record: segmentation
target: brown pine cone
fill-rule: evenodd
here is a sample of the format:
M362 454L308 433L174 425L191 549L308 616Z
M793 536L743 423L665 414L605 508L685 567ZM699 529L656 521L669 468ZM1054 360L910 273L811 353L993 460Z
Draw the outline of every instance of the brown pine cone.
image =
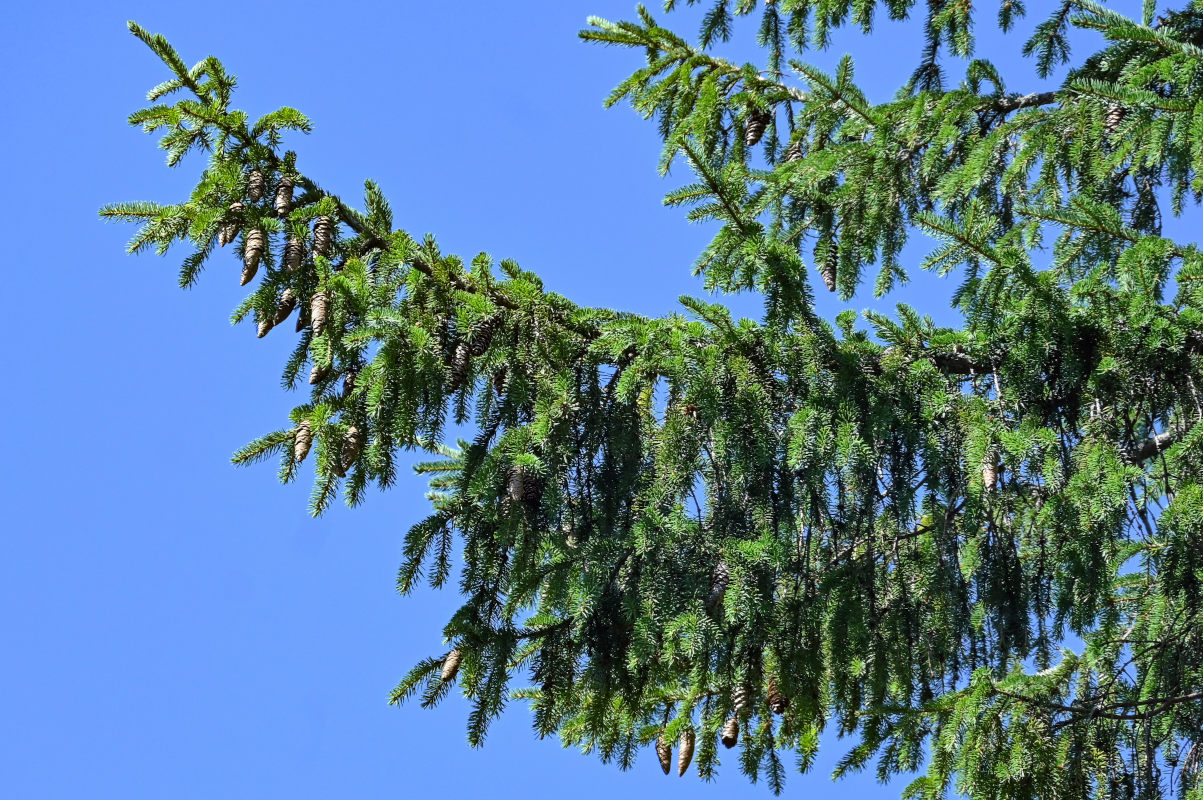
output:
M705 605L707 612L713 612L723 600L730 581L730 572L725 562L721 561L715 566L712 576L711 590Z
M252 202L257 202L262 199L265 191L265 181L262 172L256 169L252 171L248 176L247 183L247 195Z
M296 306L296 300L295 296L290 289L285 289L280 298L276 309L272 317L261 320L258 327L258 337L262 338L272 329L277 325L284 321Z
M288 177L284 176L279 179L274 200L274 208L277 215L281 217L287 216L290 212L292 207L294 187L294 181Z
M1107 137L1114 136L1119 127L1126 115L1126 110L1118 103L1109 105L1104 115L1104 127Z
M470 364L470 347L462 341L456 345L449 368L449 380L448 389L449 393L454 393L460 389L467 377Z
M329 374L331 370L331 365L315 364L311 371L309 379L310 385L315 385L325 379Z
M788 699L780 692L776 683L775 679L770 677L769 681L767 699L772 712L779 715L783 714L788 706Z
M827 289L832 292L836 291L837 266L838 264L838 245L832 243L828 250L827 255L821 267L821 277Z
M471 339L470 345L472 357L479 357L485 353L492 339L499 321L498 317L494 315L483 321Z
M343 387L344 398L352 395L355 388L357 373L355 369L348 369L344 376Z
M799 160L803 157L801 140L800 139L793 142L785 152L784 159L789 162Z
M298 334L307 327L309 323L309 307L305 304L301 304L298 314L295 329Z
M288 273L295 273L302 263L304 252L304 244L303 240L295 236L290 236L285 244L284 255L284 267Z
M312 432L309 420L302 420L295 429L293 454L294 458L297 462L303 462L307 455L311 447L312 441Z
M236 201L229 206L227 214L228 220L220 226L218 237L218 244L223 247L232 242L236 239L240 229L240 219L244 206L241 202Z
M316 219L313 231L313 244L315 253L319 255L325 255L328 251L330 246L333 229L333 224L329 216L321 216Z
M695 742L695 733L692 728L687 728L682 732L679 743L678 764L678 777L683 776L687 770L693 757Z
M524 467L520 466L515 466L510 469L507 484L507 490L511 501L515 503L521 503L525 496L526 471Z
M672 752L671 747L662 735L657 738L655 745L657 756L662 770L665 775L669 775L671 771L671 766Z
M999 467L996 456L992 453L988 453L982 463L982 478L984 487L986 491L993 491L997 485L999 474Z
M257 271L265 246L265 238L263 230L256 228L246 234L243 247L244 267L241 278L241 285L246 285L253 279Z
M458 671L462 655L458 648L450 651L444 659L440 677L441 682L446 683L455 679Z
M327 293L323 291L318 291L312 297L310 303L310 324L314 334L319 335L324 331L326 326L329 307L329 297Z
M748 699L749 693L746 687L740 686L734 689L732 693L732 699L735 717L738 717L742 715L748 704Z
M504 367L493 373L492 380L492 387L495 393L499 395L502 394L505 389L508 379L507 372Z
M751 148L760 142L771 119L771 115L769 112L754 108L749 112L746 123L746 128L745 143L746 147Z
M738 742L739 730L739 723L737 717L733 716L726 721L722 729L720 738L724 746L729 749L735 746Z
M351 425L347 430L343 438L342 455L338 476L343 478L357 459L362 449L362 432L356 425Z

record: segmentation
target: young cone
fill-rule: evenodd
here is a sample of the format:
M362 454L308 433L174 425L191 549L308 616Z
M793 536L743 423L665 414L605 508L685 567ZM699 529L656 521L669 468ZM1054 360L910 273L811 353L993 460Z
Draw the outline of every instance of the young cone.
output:
M692 728L688 728L683 731L679 742L678 765L678 776L680 777L684 775L689 766L693 756L695 744L695 733Z
M441 682L446 683L455 679L459 668L461 657L461 651L457 648L449 652L445 658L443 664L440 677Z
M294 235L289 237L286 243L284 251L284 267L288 273L295 273L300 266L304 255L304 242L299 238Z
M295 429L293 454L295 459L298 463L303 462L309 452L312 442L312 430L309 420L302 420Z
M722 729L720 737L724 746L729 749L735 746L738 742L739 730L739 723L737 717L733 716L727 720Z
M671 771L672 752L671 747L662 735L657 738L655 745L657 756L662 770L665 775L669 775Z
M253 202L257 202L263 198L265 190L265 182L264 177L261 171L256 169L249 174L247 182L247 194L249 199Z
M246 234L244 242L244 268L242 273L240 285L246 285L253 279L256 273L265 248L265 238L263 230L256 228Z
M277 215L281 217L287 216L291 210L293 201L294 183L292 179L288 177L281 177L278 183L274 201L274 208Z
M357 459L362 449L362 432L356 425L351 425L347 430L343 438L342 455L338 476L343 478Z
M767 112L759 109L753 109L748 116L746 124L745 146L751 148L760 142L771 119L771 115Z
M315 335L320 335L324 330L326 326L329 304L329 298L327 293L323 291L318 291L312 297L310 303L310 324Z
M330 216L321 216L316 219L313 231L313 244L315 253L319 255L325 255L329 250L333 228L332 222Z

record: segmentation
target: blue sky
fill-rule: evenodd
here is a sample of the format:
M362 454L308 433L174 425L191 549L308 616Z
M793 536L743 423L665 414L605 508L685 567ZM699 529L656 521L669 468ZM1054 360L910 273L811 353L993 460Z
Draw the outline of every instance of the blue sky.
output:
M107 201L182 199L202 165L195 159L169 171L152 139L124 123L165 70L124 28L127 18L168 36L190 63L213 52L241 79L237 104L254 114L289 104L312 116L316 132L295 141L301 170L337 193L356 198L366 177L376 178L388 194L399 224L413 234L436 233L445 252L511 257L578 302L659 314L674 309L677 295L701 292L688 268L711 234L659 202L672 183L656 177L656 130L628 109L603 110L601 100L637 63L639 54L583 44L574 36L591 12L614 19L633 16L634 0L423 3L200 3L13 4L0 33L5 99L0 130L8 177L6 301L0 325L7 348L1 480L9 522L0 543L0 686L0 796L15 798L373 798L444 792L460 797L768 797L728 765L716 785L662 776L649 753L630 774L532 736L526 711L515 704L480 751L465 745L465 704L455 697L434 712L386 706L388 691L414 661L441 652L440 629L457 599L448 593L399 598L393 589L402 535L427 509L415 475L353 512L340 506L316 522L306 515L307 484L279 487L272 466L235 470L228 459L237 446L281 424L295 400L279 389L279 372L291 343L285 334L257 341L250 325L232 328L226 320L241 296L233 256L216 259L193 291L175 287L180 256L128 258L122 251L133 229L99 223L95 211ZM875 100L887 98L911 70L920 45L915 25L893 25L872 41L848 32L810 60L830 66L844 50L857 56L859 78ZM824 315L908 301L944 321L952 282L917 274L911 287L883 301L819 299ZM829 739L814 773L791 777L786 791L894 798L867 773L831 787L827 775L846 745ZM1014 35L1004 40L982 29L978 52L1031 78L1015 90L1040 89ZM696 13L666 16L679 30L694 31ZM1111 5L1136 14L1137 0Z

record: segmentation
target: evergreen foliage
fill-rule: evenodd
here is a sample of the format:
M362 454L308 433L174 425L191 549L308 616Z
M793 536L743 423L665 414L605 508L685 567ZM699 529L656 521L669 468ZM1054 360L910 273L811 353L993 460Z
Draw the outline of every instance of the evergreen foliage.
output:
M779 792L789 769L809 770L824 729L856 736L837 773L873 766L882 778L917 771L906 798L1203 798L1203 256L1196 245L1162 236L1161 215L1188 213L1203 200L1203 1L1132 21L1089 0L1056 0L1024 48L1044 75L1071 64L1056 91L1017 94L974 48L974 25L1011 27L1026 3L1000 0L996 17L972 2L893 0L708 0L697 44L663 27L642 7L630 23L592 19L583 39L644 51L647 62L610 96L657 120L664 140L661 167L683 160L697 178L665 199L718 229L696 266L710 290L761 292L764 318L735 320L724 306L682 297L683 312L656 319L572 303L512 262L457 258L396 228L382 190L369 180L361 209L324 191L281 144L284 132L311 128L307 117L288 107L253 121L230 105L235 80L214 57L189 68L163 38L130 25L171 72L129 121L161 136L170 166L197 149L210 159L191 197L179 204L119 203L102 215L139 224L130 252L188 244L179 283L189 287L221 245L232 243L253 290L233 315L266 335L296 310L299 336L282 381L313 384L287 425L238 451L238 464L278 458L282 481L294 480L313 446L313 513L395 482L399 453L417 448L442 457L418 468L432 477L432 514L408 532L398 589L447 584L457 561L463 605L445 625L448 654L429 657L404 677L391 698L435 705L457 686L472 701L468 739L478 745L511 698L529 701L536 731L629 768L645 750L648 769L691 766L711 779L730 739L728 763ZM850 58L828 75L797 58L839 27L922 13L928 42L917 67L893 100L874 105L857 86ZM915 227L940 239L921 267L959 276L960 329L938 327L913 308L823 321L812 310L815 286L849 296L867 279L881 295L908 277L899 253ZM729 63L712 46L735 34L741 16L757 16L766 65ZM1070 30L1101 32L1103 48L1071 63ZM450 420L476 431L458 450L441 444ZM969 59L955 84L940 53Z

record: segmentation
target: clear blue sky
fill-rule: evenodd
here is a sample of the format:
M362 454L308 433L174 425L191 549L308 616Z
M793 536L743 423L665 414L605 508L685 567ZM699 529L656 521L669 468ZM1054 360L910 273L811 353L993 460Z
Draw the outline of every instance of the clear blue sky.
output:
M627 109L602 110L608 90L637 65L638 54L586 45L574 36L590 12L614 18L633 16L634 0L419 3L142 3L12 4L0 34L5 83L0 132L6 164L4 343L3 454L0 469L7 521L0 542L0 796L11 798L390 798L410 795L516 797L765 797L729 765L716 786L662 776L649 753L630 774L531 735L526 710L515 704L481 751L465 745L465 704L456 697L433 712L386 706L387 692L414 661L441 652L440 629L457 598L428 592L402 600L393 590L403 533L427 508L416 476L354 511L340 507L316 522L305 514L308 485L278 486L272 466L235 470L228 457L241 444L280 425L296 399L279 390L278 373L292 341L280 331L258 342L250 325L232 329L226 318L241 296L232 255L213 261L198 288L184 293L175 286L179 256L130 258L122 253L132 229L99 223L95 211L107 201L182 199L202 165L195 159L170 172L152 139L124 123L165 70L125 29L126 18L168 35L189 63L213 52L241 79L237 104L255 114L290 104L312 116L316 132L296 141L302 170L336 192L356 197L366 176L380 180L404 229L437 234L445 251L511 257L544 276L548 286L584 303L663 314L681 293L700 291L688 268L710 235L659 203L669 185L654 174L658 145L654 128ZM857 55L859 79L876 99L887 98L911 70L920 44L915 25L895 25L870 42L851 32L811 60L829 65L845 50ZM815 773L791 777L786 794L837 791L843 796L897 797L866 773L831 788L827 775L846 744L829 739ZM882 303L858 296L851 308L886 307L903 298L945 320L950 284L919 275L912 286ZM1004 65L1016 63L1020 38L982 33L979 51ZM844 306L823 296L820 309L829 317ZM677 24L692 32L696 15L674 15ZM1139 1L1112 4L1134 14Z

